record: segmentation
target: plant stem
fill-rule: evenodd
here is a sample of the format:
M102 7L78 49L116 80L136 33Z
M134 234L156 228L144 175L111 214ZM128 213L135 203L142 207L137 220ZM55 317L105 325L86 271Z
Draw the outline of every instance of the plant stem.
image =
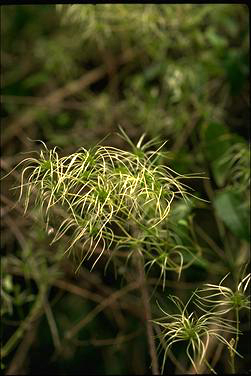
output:
M142 297L142 302L143 304L146 323L147 335L149 350L152 362L152 371L153 375L158 375L160 374L159 369L156 348L155 346L153 328L151 322L152 318L148 292L146 282L144 270L143 257L139 252L137 255L138 260L137 265L139 274L140 282L141 280L140 286Z
M32 323L37 317L43 305L44 298L46 291L42 288L38 295L36 300L30 312L26 318L14 333L3 347L2 346L1 355L2 359L8 355L16 345L18 341L22 338L24 334L30 327Z
M237 307L236 310L236 331L237 329L236 337L234 345L235 350L237 350L238 343L239 339L239 311ZM234 374L236 373L235 360L235 352L231 351L230 350L231 364L232 373Z
M239 310L240 309L236 308L236 331L237 331L236 335L236 339L232 338L231 342L230 340L230 345L232 340L234 348L237 352L237 348L239 339ZM236 353L230 348L229 347L230 355L230 362L231 370L232 374L236 374L235 359Z
M238 340L239 342L239 310L240 309L236 308L236 327L237 331L236 335L235 350L237 350Z
M235 368L235 354L231 348L230 346L229 348L230 358L230 362L231 370L232 374L235 374L236 373ZM234 340L233 337L232 340ZM231 344L231 341L230 342Z

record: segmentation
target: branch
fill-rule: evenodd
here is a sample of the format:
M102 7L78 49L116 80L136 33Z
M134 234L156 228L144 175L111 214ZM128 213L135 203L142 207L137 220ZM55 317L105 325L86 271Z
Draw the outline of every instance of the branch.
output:
M153 375L158 375L160 374L158 364L156 349L155 345L154 338L153 328L151 322L152 319L150 302L147 288L144 270L143 257L141 254L138 254L138 267L140 283L140 287L142 295L142 299L144 310L146 325L149 350L152 362L152 369Z
M103 65L92 70L79 78L68 83L63 87L55 90L45 98L39 98L36 105L42 106L48 106L53 109L53 105L56 107L62 101L67 97L81 91L93 83L99 80L107 74L107 67ZM21 115L19 114L8 126L2 136L2 145L4 145L14 136L19 133L21 129L29 126L35 119L37 115L37 110L36 106L34 106L26 111ZM120 65L124 64L130 61L135 55L132 50L126 50L118 59L117 64Z

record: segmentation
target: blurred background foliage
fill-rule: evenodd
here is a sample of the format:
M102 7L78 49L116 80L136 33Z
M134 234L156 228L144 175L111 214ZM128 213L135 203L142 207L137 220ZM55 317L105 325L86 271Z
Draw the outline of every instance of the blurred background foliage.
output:
M235 287L245 266L249 265L250 219L249 76L249 22L247 5L227 4L208 5L176 4L112 4L76 5L21 5L1 6L1 161L2 175L6 174L33 150L39 150L41 146L36 140L42 140L50 147L59 146L61 155L67 155L82 146L88 148L109 135L102 143L126 149L127 145L115 134L120 124L135 143L145 131L149 140L156 136L162 141L168 140L165 148L169 153L169 166L180 173L203 173L209 180L191 179L185 183L193 188L195 195L210 202L194 200L190 208L180 202L174 204L172 215L181 225L193 228L196 247L200 247L201 259L182 272L179 282L175 273L167 274L166 289L157 286L154 270L149 275L149 290L153 292L152 304L153 316L160 314L155 302L156 298L166 310L170 309L167 297L169 293L175 294L186 301L194 288L204 283L217 283L226 273L231 272L230 285ZM10 189L20 183L20 167L1 182L1 312L2 316L1 335L3 348L2 369L5 374L150 374L150 364L140 298L134 283L137 278L134 270L125 268L122 254L118 275L110 265L104 274L105 261L101 260L90 273L88 262L83 264L78 274L75 274L76 262L64 256L64 241L50 245L51 236L42 225L39 211L35 208L24 217L22 203L17 203L18 191ZM244 313L241 323L240 351L244 357L238 359L237 371L246 373L250 367L250 349L245 345L251 329ZM169 373L177 373L177 362L189 371L189 366L183 352L178 349L166 366ZM218 372L229 373L228 352L223 352L216 362L215 368ZM72 330L78 322L82 322L78 330ZM217 349L213 348L211 358Z

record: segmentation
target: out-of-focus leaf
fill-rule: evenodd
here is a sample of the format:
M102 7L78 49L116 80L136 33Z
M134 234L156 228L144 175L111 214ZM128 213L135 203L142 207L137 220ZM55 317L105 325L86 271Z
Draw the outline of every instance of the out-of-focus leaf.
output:
M226 38L223 37L216 32L213 27L209 28L208 29L206 35L206 36L208 40L211 45L212 46L218 48L223 48L227 46L227 42Z
M210 161L212 161L220 157L225 150L230 146L230 136L226 127L222 124L214 122L206 124L205 123L203 130L203 137L205 145L205 149L207 157Z
M223 62L223 65L226 71L226 75L230 85L231 93L233 95L238 95L240 92L244 83L245 83L249 73L249 61L248 54L244 53L240 53L239 51L231 51L230 49L229 53L227 53L225 58Z
M212 122L204 125L202 137L203 141L203 147L205 151L206 156L210 164L215 181L218 186L221 187L225 184L228 173L229 164L221 159L230 148L233 143L238 141L240 139L237 135L229 133L227 128L223 124Z
M223 186L226 176L226 164L220 164L219 162L221 157L226 151L230 146L230 136L225 126L219 123L209 123L204 126L203 131L203 143L206 156L211 165L213 175L216 182L219 187Z
M38 86L45 83L50 79L49 75L45 72L39 72L31 75L26 79L25 79L23 83L23 87L26 89L30 89Z
M239 238L250 242L250 232L249 213L248 209L243 202L241 195L236 192L232 191L224 191L218 193L214 201L214 206L218 215L229 229Z

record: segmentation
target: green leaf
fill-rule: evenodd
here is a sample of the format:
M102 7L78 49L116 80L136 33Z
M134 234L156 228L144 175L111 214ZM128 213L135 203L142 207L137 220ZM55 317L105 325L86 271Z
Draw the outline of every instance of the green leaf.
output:
M214 201L214 206L219 217L225 224L238 238L243 239L250 242L250 237L249 210L243 201L241 195L236 192L230 191L224 191L218 193Z
M203 130L203 142L205 153L207 158L210 163L213 175L216 182L219 187L223 186L225 181L227 169L225 164L221 164L219 163L222 156L230 146L230 136L225 126L219 123L213 123L205 124Z
M217 48L226 48L228 44L228 42L226 38L222 36L218 33L215 31L213 27L209 27L206 33L206 36L211 46Z
M233 143L239 142L239 136L235 134L229 133L227 128L221 123L211 122L213 123L204 124L202 132L203 146L206 156L210 164L211 169L216 183L219 187L223 187L226 181L228 175L229 169L229 162L224 162L222 159Z
M45 72L38 72L40 73L36 73L29 75L29 77L23 81L23 87L26 89L31 89L40 85L44 84L50 80L50 79L49 75Z

